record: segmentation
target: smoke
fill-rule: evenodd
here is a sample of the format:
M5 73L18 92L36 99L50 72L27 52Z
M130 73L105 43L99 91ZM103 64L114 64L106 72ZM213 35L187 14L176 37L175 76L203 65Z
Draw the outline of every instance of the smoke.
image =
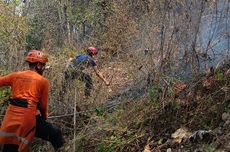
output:
M218 1L206 2L204 6L204 10L200 19L200 23L197 26L199 30L197 34L198 35L196 40L195 47L197 62L198 72L203 73L206 67L218 67L219 65L228 64L230 63L230 41L229 37L230 27L229 2L226 0L220 0ZM195 14L190 14L191 18L191 23L189 23L191 29L185 30L181 33L178 34L178 38L182 35L187 32L189 39L183 39L183 43L178 43L180 48L176 57L178 60L178 68L171 75L182 78L188 78L192 76L192 70L194 70L192 64L192 41L195 36L194 34L196 30L192 30L193 26L197 24L193 23L198 21L197 20L199 13L193 13ZM194 12L199 12L201 8L195 6L198 4L193 4L194 6L190 8ZM189 50L187 52L184 50ZM186 12L184 9L184 13Z
M226 64L226 62L229 62L230 58L230 50L229 52L230 43L229 34L230 30L230 26L229 21L230 23L229 8L229 2L225 1L226 0L222 0L217 2L216 8L214 9L208 14L202 17L202 21L201 24L199 37L197 42L199 47L200 52L200 57L202 62L200 64L201 67L204 67L204 64L208 64L210 66L216 66L219 64Z

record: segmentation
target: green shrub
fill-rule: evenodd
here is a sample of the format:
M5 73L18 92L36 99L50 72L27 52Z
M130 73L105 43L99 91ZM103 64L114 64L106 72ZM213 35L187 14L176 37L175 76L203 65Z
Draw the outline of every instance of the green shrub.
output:
M106 113L105 109L101 107L97 107L96 110L97 116L102 116Z
M4 100L5 98L10 96L11 92L11 91L10 87L4 87L0 89L0 100Z
M114 149L105 145L104 143L100 144L98 146L98 152L114 152Z
M215 152L216 150L216 146L212 144L205 144L205 146L204 144L202 148L204 152Z
M217 72L215 74L216 79L219 80L224 80L225 79L225 75L224 74L221 70L217 70Z
M9 98L9 97L11 93L11 89L8 87L4 87L0 89L0 105L1 103L0 110L0 114L4 115L3 114L5 113L7 105L6 101L5 103L4 101Z
M153 106L157 108L161 105L160 104L157 99L158 97L158 90L159 90L158 86L152 85L154 86L150 87L149 92L149 97L152 104L153 102Z

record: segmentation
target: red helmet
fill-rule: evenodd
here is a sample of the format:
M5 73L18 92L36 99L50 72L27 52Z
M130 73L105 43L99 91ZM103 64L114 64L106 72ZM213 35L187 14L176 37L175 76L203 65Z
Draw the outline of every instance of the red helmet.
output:
M91 47L87 48L87 51L90 53L92 53L92 55L96 55L97 53L97 49L94 47Z
M26 60L28 62L34 63L37 62L44 63L44 65L47 61L48 63L48 55L47 55L42 52L38 50L31 50L26 57L25 61Z

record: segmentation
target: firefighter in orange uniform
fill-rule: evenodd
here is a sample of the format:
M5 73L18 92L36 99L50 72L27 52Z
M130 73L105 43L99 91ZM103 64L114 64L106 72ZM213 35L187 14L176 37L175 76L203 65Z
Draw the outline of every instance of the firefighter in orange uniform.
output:
M48 93L49 83L47 79L42 76L45 66L46 62L48 62L48 58L46 54L36 50L32 50L27 54L26 60L29 65L29 70L25 71L18 72L14 72L10 74L0 78L0 87L5 86L10 86L12 91L11 96L9 100L9 105L2 123L0 131L0 144L3 145L3 152L20 152L29 151L29 145L35 137L35 131L39 137L49 141L48 137L50 132L52 132L54 127L46 122L48 115ZM40 129L48 129L48 133L44 133L44 135L38 135L43 131ZM58 146L56 147L61 147L63 144L63 142ZM44 123L38 122L38 117L42 122ZM59 130L59 137L62 138L62 137ZM40 111L40 115L38 114L38 110ZM41 130L37 131L37 128ZM39 124L39 127L36 126Z

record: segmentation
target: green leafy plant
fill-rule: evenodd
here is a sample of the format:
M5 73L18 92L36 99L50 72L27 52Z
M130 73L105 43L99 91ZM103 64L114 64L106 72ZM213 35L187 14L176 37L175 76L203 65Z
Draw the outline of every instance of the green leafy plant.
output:
M204 152L215 152L216 150L216 146L212 144L204 144L206 145L202 145L204 146L202 147Z
M4 102L7 98L8 99L11 93L11 89L8 87L4 87L0 89L0 103L1 105L0 110L0 114L4 114L6 110L7 104L8 103Z
M104 108L100 107L97 107L96 110L97 116L103 116L105 113L106 112Z
M153 106L157 108L160 106L159 102L157 101L158 95L158 90L159 90L158 86L153 85L149 90L149 95L151 103L153 103Z
M158 87L154 85L149 89L149 96L151 101L156 101L157 99Z
M8 87L4 87L0 89L0 100L4 99L4 98L9 96L11 93L11 89Z
M218 70L215 75L216 79L219 80L224 80L225 77L223 72L219 70Z
M102 143L103 144L99 144L98 147L98 152L114 152L114 149L110 147L106 146L106 144Z
M79 148L79 152L84 152L84 150L82 146Z
M226 112L230 112L230 101L227 101L226 104L224 111Z
M171 103L172 105L173 110L177 110L180 109L181 106L178 102L174 101Z

